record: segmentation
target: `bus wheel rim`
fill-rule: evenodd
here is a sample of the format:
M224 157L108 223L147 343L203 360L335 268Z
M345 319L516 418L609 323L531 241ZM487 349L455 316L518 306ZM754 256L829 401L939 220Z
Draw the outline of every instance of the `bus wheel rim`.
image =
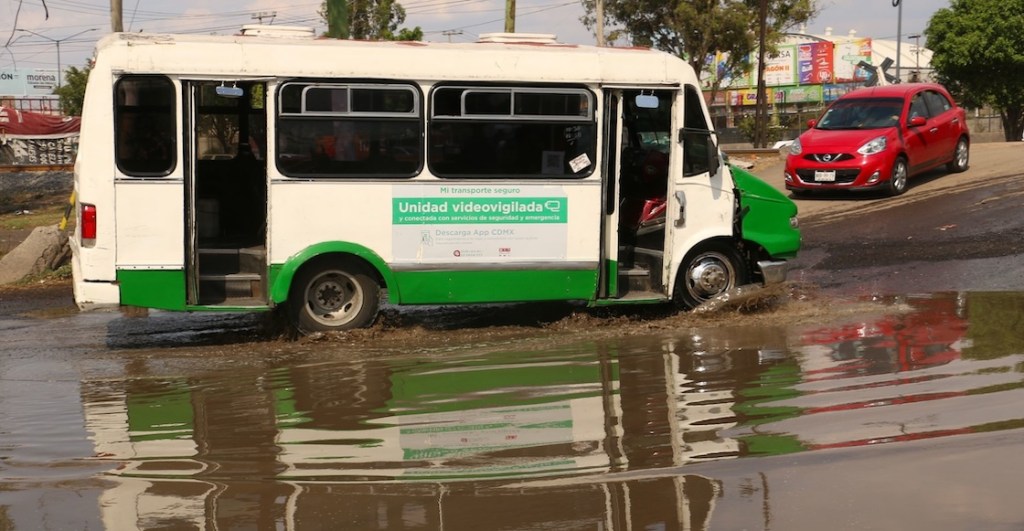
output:
M306 292L306 306L311 318L324 325L337 326L353 320L362 306L363 295L361 287L354 277L346 273L338 271L331 271L314 278Z
M688 271L687 278L687 286L690 293L694 298L703 301L720 294L729 289L734 282L736 273L729 259L718 253L705 253L694 260Z

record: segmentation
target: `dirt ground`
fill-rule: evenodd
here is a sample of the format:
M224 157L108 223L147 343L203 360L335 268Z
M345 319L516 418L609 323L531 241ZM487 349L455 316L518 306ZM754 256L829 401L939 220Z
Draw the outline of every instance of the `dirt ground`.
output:
M0 172L0 256L5 255L22 242L32 231L35 227L56 224L61 221L73 187L72 175L67 172L34 173L12 172Z

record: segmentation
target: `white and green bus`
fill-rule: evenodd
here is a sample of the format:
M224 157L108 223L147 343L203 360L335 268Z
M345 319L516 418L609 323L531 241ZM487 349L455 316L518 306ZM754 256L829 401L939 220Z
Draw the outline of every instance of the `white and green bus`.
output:
M795 205L775 188L723 163L695 73L682 59L652 49L569 46L544 35L490 34L475 43L371 42L316 38L304 28L257 26L230 37L115 33L100 40L86 93L80 146L75 169L77 228L72 242L75 299L82 309L120 305L179 311L252 311L282 308L301 332L343 330L372 324L382 302L399 305L568 300L598 305L673 302L686 309L742 284L780 282L800 245Z

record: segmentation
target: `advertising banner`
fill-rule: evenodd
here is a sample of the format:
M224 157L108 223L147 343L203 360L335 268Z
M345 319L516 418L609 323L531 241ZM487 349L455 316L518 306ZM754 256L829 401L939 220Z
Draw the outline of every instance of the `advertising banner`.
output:
M823 101L823 96L822 85L808 85L805 86L778 87L774 89L775 103L815 103Z
M798 47L799 83L803 85L830 83L833 77L833 57L834 47L831 42L817 42L813 43L800 44Z
M757 90L753 88L747 89L732 90L728 91L726 96L730 106L755 106L757 98ZM793 102L793 100L787 100L787 91L797 89L797 87L772 87L765 90L766 101L770 104L781 104L789 102ZM800 91L794 92L796 98L804 98L809 96ZM799 99L798 101L813 101L809 100Z
M861 39L848 39L835 42L834 63L833 67L835 82L841 83L848 82L864 81L868 77L867 72L857 66L860 61L872 64L872 47L870 37Z
M777 55L766 57L764 76L766 86L774 86L791 85L797 83L796 68L796 46L780 46Z
M36 165L41 164L73 164L77 152L81 122L79 117L63 117L14 109L0 106L0 164Z
M396 262L425 264L433 263L556 260L565 260L567 252L568 200L562 186L531 185L527 186L480 185L394 186L392 208L393 254Z
M0 96L44 96L53 94L58 85L57 78L57 71L53 69L0 69Z
M77 152L79 140L79 133L64 135L53 135L45 138L11 137L0 136L0 164L27 165L54 165L73 164Z

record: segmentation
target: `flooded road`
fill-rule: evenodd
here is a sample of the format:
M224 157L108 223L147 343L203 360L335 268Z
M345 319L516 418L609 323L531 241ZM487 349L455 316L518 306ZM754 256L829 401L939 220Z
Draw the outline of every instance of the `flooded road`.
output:
M573 310L542 323L483 327L454 335L428 321L331 338L279 339L259 316L154 314L142 320L113 313L80 314L59 306L44 311L2 311L0 376L0 529L1020 529L1024 522L1018 487L1024 472L1024 294L951 292L926 295L843 300L797 297L764 314L706 317L695 315L595 316ZM508 313L537 313L513 306Z
M558 304L386 310L376 327L340 335L289 339L263 315L77 313L68 285L0 292L0 530L268 529L609 530L1021 530L1024 523L1019 491L1024 465L1024 182L1018 171L1023 145L973 145L969 172L918 178L900 198L820 197L798 201L805 242L790 284L709 313L674 314L653 307L628 315Z

